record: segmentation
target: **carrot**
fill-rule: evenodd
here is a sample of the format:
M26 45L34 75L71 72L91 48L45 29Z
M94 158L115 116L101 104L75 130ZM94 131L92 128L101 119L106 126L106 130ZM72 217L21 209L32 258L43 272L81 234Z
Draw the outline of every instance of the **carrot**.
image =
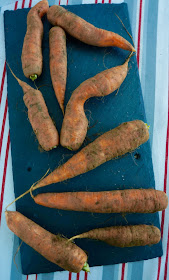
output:
M43 29L43 25L41 19L47 12L49 7L48 1L47 0L43 0L39 2L29 11L29 12L27 16L27 29L23 44L21 59L22 61L22 68L25 76L33 81L39 76L41 75L42 71L43 58L42 57L42 45Z
M61 27L72 36L85 43L91 45L101 47L105 47L109 46L116 47L130 51L135 51L134 47L125 39L119 35L113 32L98 28L76 15L75 14L68 11L62 7L60 6L54 5L49 8L47 15L48 20L52 25L56 25Z
M108 69L85 81L77 88L73 92L69 101L66 108L64 119L62 125L60 137L60 142L62 146L67 148L71 150L75 150L79 149L83 142L85 138L87 133L88 121L84 111L84 104L86 100L92 97L102 97L108 95L120 87L120 86L126 77L128 70L128 65L129 57L124 64L119 66Z
M161 239L161 235L160 231L157 227L150 225L146 225L141 225L119 226L105 227L107 228L100 228L94 229L84 233L80 234L69 239L69 241L71 241L78 238L83 238L96 239L107 243L112 246L121 247L125 247L142 246L151 245L159 243Z
M66 40L66 35L63 29L59 27L54 27L50 29L49 36L49 40L50 60L50 70L53 87L59 104L62 111L64 114L64 99L66 86L67 70L67 61Z
M74 211L78 211L98 213L152 213L163 210L167 208L168 202L168 198L165 192L152 189L127 189L123 190L106 191L96 192L77 192L55 193L45 193L39 194L34 197L34 201L38 204L43 206L65 210Z
M149 134L147 126L143 121L139 120L132 121L123 123L119 126L105 133L99 137L94 141L85 147L71 158L67 162L61 166L57 168L51 173L36 184L34 184L31 188L32 191L36 189L53 183L57 183L87 172L108 161L114 158L116 158L134 150L142 144L146 142L149 138Z
M46 230L37 224L20 213L16 211L6 211L5 213L6 217L6 221L8 226L10 230L28 245L39 253L48 260L58 265L64 269L73 272L80 272L83 268L89 271L89 267L86 262L87 262L87 255L83 250L73 243L68 243L66 238L64 238L59 235L55 235Z
M59 137L58 132L50 116L45 102L42 93L38 90L36 90L30 86L26 83L17 78L8 65L12 74L18 82L19 84L22 88L24 94L23 99L24 102L28 110L28 117L31 125L41 147L46 151L48 151L52 149L57 147L59 143Z

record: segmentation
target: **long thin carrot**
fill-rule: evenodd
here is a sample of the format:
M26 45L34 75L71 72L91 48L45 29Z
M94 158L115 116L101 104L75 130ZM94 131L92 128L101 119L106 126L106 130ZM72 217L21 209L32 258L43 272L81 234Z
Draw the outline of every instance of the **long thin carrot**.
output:
M106 96L118 89L123 82L127 75L128 69L128 64L130 56L123 65L117 66L106 70L85 81L76 88L72 94L66 108L64 119L62 125L60 137L60 142L62 146L72 150L76 150L80 148L85 138L87 133L88 121L84 111L84 104L86 100L92 97L101 97Z
M87 261L87 257L86 253L75 244L70 242L68 243L66 238L64 238L59 235L55 235L46 230L37 224L20 213L16 211L7 211L5 212L7 224L10 230L15 233L18 237L48 260L58 265L64 269L73 272L79 272L83 269L89 271L89 267L86 263Z
M87 172L112 159L123 155L134 150L149 139L149 134L147 126L143 121L139 120L132 121L123 123L119 126L105 133L99 137L94 141L80 151L71 158L64 164L56 169L51 173L36 184L32 186L32 191L36 189L53 183L57 183Z
M75 14L68 11L62 7L60 6L54 5L49 8L49 9L47 13L47 17L49 21L52 25L56 25L61 27L72 36L76 38L81 41L90 45L98 46L100 47L113 46L130 51L135 51L134 47L125 39L119 35L113 32L98 28L83 19Z
M42 71L43 60L42 53L42 45L43 29L43 25L41 19L47 12L49 7L48 1L47 0L43 0L39 2L29 11L29 12L27 16L27 29L23 44L21 60L22 60L22 67L24 74L27 78L29 78L34 81L37 77L41 75Z
M152 189L126 189L124 190L105 191L97 192L76 192L54 193L45 193L39 194L34 197L34 201L38 204L47 207L65 210L74 211L78 211L98 213L152 213L166 209L168 202L168 198L165 192Z
M87 232L80 234L69 239L69 241L71 241L78 238L86 238L99 240L107 243L112 246L120 247L124 247L143 246L157 244L161 239L161 235L160 231L157 227L150 225L146 225L141 225L119 226L114 226L110 227L93 229Z
M26 83L22 81L18 78L16 76L8 65L12 74L22 88L24 94L23 99L26 106L28 110L28 117L31 125L40 145L45 151L49 151L50 150L57 147L59 143L59 137L58 132L50 116L45 102L42 93L38 90L36 90L30 86Z
M61 27L56 26L56 27L51 28L49 34L49 40L50 60L50 70L53 87L59 104L62 111L64 114L64 99L66 86L67 70L67 60L66 39L66 35L64 31Z

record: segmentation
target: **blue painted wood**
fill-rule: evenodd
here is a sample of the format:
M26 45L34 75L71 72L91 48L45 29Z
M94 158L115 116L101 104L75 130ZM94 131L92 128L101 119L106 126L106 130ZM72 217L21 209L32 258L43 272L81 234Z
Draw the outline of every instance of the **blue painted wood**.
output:
M32 184L43 176L49 167L52 170L70 158L75 153L65 149L60 146L56 149L49 152L43 152L39 150L37 141L27 118L27 111L24 105L22 90L7 68L9 116L15 195L16 197L27 190ZM55 191L59 192L88 190L92 191L135 188L154 188L155 185L149 141L134 152L123 157L106 163L96 169L65 182L54 184L38 190L40 192ZM135 55L129 62L129 72L117 95L113 93L103 98L92 98L84 105L89 121L89 128L86 140L83 146L87 144L101 134L117 126L123 122L138 119L146 120L136 59ZM159 219L158 214L131 214L124 217L120 214L99 214L85 213L48 209L35 204L29 195L16 202L16 209L43 227L55 234L59 233L69 237L96 227L144 223L159 226ZM129 53L126 51L115 48L99 48L86 45L67 35L68 65L68 79L65 99L67 103L73 90L83 81L110 67L123 64ZM161 241L158 245L133 248L115 248L100 242L88 240L77 240L76 243L89 253L89 266L111 264L134 261L157 257L162 255ZM113 5L89 5L65 6L69 10L74 12L98 27L110 30L118 33L130 41L130 39L115 14L119 15L127 29L131 32L127 8L127 4ZM21 55L23 40L26 30L26 18L29 8L24 10L10 11L5 11L5 30L6 52L7 61L18 77L33 86L33 84L24 77L21 65ZM46 84L41 89L51 116L60 132L63 118L52 88L51 83L49 68L49 56L48 33L51 26L44 17L44 27L43 52L44 62L43 73L36 83L38 87ZM21 247L22 274L49 272L60 270L60 268L46 260L24 243ZM141 157L134 159L137 152Z

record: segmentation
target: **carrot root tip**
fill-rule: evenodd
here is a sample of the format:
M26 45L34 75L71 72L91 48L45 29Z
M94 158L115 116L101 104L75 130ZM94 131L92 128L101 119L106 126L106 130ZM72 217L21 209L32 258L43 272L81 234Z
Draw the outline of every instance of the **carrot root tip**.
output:
M90 268L88 263L86 261L82 269L82 270L86 272L90 272Z
M32 81L33 81L37 79L38 77L38 75L36 74L34 74L29 77Z
M69 239L68 238L68 242L71 242L75 240L73 239L81 238L81 235L78 235L74 236Z

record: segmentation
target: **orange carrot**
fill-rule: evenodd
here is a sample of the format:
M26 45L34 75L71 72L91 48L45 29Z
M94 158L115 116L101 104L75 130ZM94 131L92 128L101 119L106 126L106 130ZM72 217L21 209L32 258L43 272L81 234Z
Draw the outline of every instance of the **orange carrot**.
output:
M108 69L85 81L77 88L73 92L69 101L67 105L63 122L61 130L60 138L60 142L62 146L67 148L71 150L75 150L79 149L83 142L85 138L87 133L88 121L84 111L84 104L86 100L92 97L102 97L108 95L118 89L126 77L128 70L128 65L129 57L124 64L119 66Z
M69 239L69 241L71 241L77 238L87 238L99 240L107 243L112 246L121 247L125 247L142 246L151 245L159 243L161 239L161 235L160 231L157 227L150 225L146 225L141 225L119 226L114 226L110 227L93 229L87 232L80 234Z
M101 47L105 47L109 46L116 47L130 51L135 51L134 47L125 39L119 35L113 32L98 28L76 15L75 14L68 11L62 7L60 6L54 5L49 8L49 9L47 13L47 17L49 22L53 25L56 25L61 27L72 36L83 42L87 44Z
M42 45L43 29L43 25L41 19L47 12L49 7L48 1L47 0L43 0L39 2L38 2L29 12L27 16L27 29L23 44L21 60L22 60L22 67L24 74L27 78L29 78L34 81L37 77L41 75L42 71L43 58L42 57Z
M57 147L59 143L59 137L58 132L50 116L45 102L42 93L38 90L36 90L15 76L10 67L9 67L12 74L18 82L20 86L21 86L24 93L23 99L26 106L28 110L28 117L31 125L41 147L46 151L48 151L52 149Z
M45 193L39 194L34 197L34 201L38 204L47 207L65 210L74 211L78 211L98 213L152 213L166 209L168 204L168 198L165 192L152 189L126 189L124 190L105 191L97 192L76 192L54 193Z
M49 36L49 40L50 60L50 70L53 87L59 104L62 111L64 114L64 99L66 86L67 70L67 60L66 39L66 35L63 29L59 27L54 27L50 29Z
M80 151L71 158L64 164L56 169L51 173L36 184L32 186L32 190L54 183L57 183L87 172L108 161L114 158L116 158L134 150L149 139L149 134L147 126L143 121L139 120L132 121L123 123L119 126L105 133L99 137L94 141Z
M58 265L64 269L73 272L80 272L83 268L89 271L89 268L86 263L87 259L86 253L76 245L70 242L68 243L66 238L64 238L59 235L55 235L46 230L37 224L20 213L16 211L7 211L5 212L7 224L10 230L28 245L39 253L48 260Z

